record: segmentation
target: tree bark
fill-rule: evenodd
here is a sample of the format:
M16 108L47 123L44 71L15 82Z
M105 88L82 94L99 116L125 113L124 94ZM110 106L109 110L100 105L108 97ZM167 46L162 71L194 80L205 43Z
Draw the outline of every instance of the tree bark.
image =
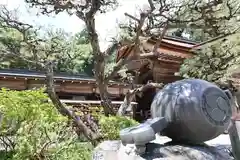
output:
M136 94L140 94L147 89L152 88L162 88L164 85L161 83L149 83L145 85L144 85L139 88L136 88L132 90L129 90L126 95L124 99L124 102L120 107L118 111L117 115L122 116L126 114L126 109L128 108L132 101L135 95Z
M71 111L64 106L61 102L56 94L54 86L53 71L53 64L50 62L51 63L47 64L46 84L47 88L47 92L52 102L55 107L59 112L61 114L64 116L68 117L70 119L75 123L77 127L84 135L89 141L94 142L94 140L98 139L99 137L99 135L91 131L84 123L80 118L80 117L75 114L74 111Z
M101 52L99 44L98 34L97 34L95 26L95 19L93 15L89 14L88 13L85 19L85 23L88 31L93 52L95 61L94 64L94 72L96 80L99 90L102 103L104 109L104 113L105 115L114 114L113 108L111 104L111 100L108 97L107 87L108 81L106 81L105 76L105 54Z

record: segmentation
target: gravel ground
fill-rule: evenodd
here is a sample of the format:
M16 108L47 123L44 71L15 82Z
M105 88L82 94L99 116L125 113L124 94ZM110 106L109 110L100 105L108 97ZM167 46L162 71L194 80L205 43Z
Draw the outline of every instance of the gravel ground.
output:
M214 139L204 142L209 145L231 145L229 135L227 134L223 134L219 136ZM167 137L163 136L156 136L156 140L153 142L156 142L162 144L167 143L165 142L171 141L171 139Z
M206 142L208 145L231 145L229 135L228 134L225 134L221 135L216 138Z

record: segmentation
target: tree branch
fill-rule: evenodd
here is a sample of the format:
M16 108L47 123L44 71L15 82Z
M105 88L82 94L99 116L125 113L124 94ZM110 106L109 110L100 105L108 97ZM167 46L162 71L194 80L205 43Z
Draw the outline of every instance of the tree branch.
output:
M140 52L139 48L140 42L139 38L141 34L142 28L147 17L150 13L151 12L146 12L148 13L141 13L140 15L140 19L138 19L131 15L127 13L125 13L125 15L131 18L132 18L138 22L138 25L136 31L136 35L134 39L134 41L133 56L129 58L130 57L127 57L123 59L120 60L113 69L111 73L105 77L105 78L107 82L112 79L113 79L115 75L116 76L119 70L126 64L131 61L135 58L140 55L139 51Z
M156 55L157 55L157 50L159 47L161 43L161 42L165 35L167 31L168 27L168 22L166 22L165 27L164 27L162 32L159 38L157 38L156 44L155 44L152 52Z
M76 115L73 111L71 111L64 106L60 101L57 95L56 94L54 87L53 74L53 66L52 62L50 62L45 66L47 66L46 81L47 88L47 92L49 96L49 97L56 108L59 112L60 113L64 116L68 117L68 118L73 120L73 121L76 125L80 131L82 131L85 137L92 142L98 138L99 138L99 135L97 135L90 130L83 122L80 118L80 117Z
M147 83L147 84L142 86L138 88L132 89L134 90L129 90L126 94L125 99L124 97L124 101L123 103L120 107L117 114L120 116L121 116L125 115L126 111L127 107L128 108L132 101L135 95L141 93L150 88L156 88L160 89L163 88L164 84L160 83Z

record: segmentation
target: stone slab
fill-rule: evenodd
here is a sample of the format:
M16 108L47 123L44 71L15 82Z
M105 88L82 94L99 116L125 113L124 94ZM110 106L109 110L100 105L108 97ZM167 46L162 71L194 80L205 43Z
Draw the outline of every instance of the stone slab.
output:
M93 160L200 160L198 159L205 160L233 160L231 153L230 139L229 139L228 135L221 135L215 139L208 141L204 145L194 146L178 144L171 144L171 139L167 138L168 137L157 136L156 140L151 143L147 145L146 153L140 156L135 153L135 145L129 145L123 146L120 141L105 141L100 144L95 149L93 155Z

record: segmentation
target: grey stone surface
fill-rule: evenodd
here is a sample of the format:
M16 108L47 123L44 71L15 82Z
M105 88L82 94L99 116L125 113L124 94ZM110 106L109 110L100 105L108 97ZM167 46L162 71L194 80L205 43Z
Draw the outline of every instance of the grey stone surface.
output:
M166 128L167 124L165 118L161 117L156 117L156 118L149 120L145 121L145 122L135 126L124 129L120 131L120 137L123 144L133 144L141 146L153 140L155 140L156 136L155 138L156 133L158 133L163 130L162 129Z
M116 154L120 148L121 146L121 141L105 141L101 143L100 143L95 149L93 153L93 155L92 159L95 160L117 160L117 154Z
M123 146L120 141L105 141L95 148L93 155L93 160L233 160L233 157L231 155L231 149L228 135L222 135L217 138L211 141L206 142L206 144L196 146L177 144L171 144L171 139L164 137L159 137L154 141L146 146L146 153L140 156L141 155L136 154L134 145L130 144Z
M169 137L176 141L180 141L196 143L201 143L212 139L222 134L226 130L229 125L231 114L232 116L231 107L232 101L230 93L228 91L224 91L215 85L209 82L203 80L197 79L184 79L167 85L161 90L155 96L151 105L151 114L153 118L158 117L164 117L168 123L168 126L160 133Z

